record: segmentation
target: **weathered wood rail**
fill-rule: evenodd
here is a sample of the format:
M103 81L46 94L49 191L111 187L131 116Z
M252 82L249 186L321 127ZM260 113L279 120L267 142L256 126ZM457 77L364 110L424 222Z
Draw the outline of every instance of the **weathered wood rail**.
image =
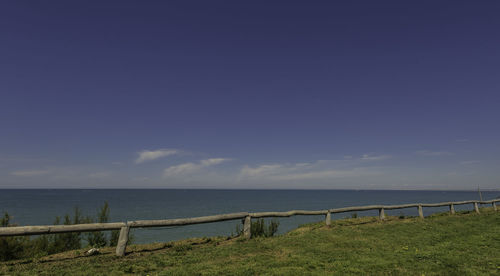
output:
M130 228L162 227L169 226L177 226L217 222L230 220L243 219L243 234L246 239L251 238L251 219L256 218L279 217L288 217L298 215L325 215L325 224L330 227L332 214L357 211L379 210L379 219L385 219L385 210L389 210L409 208L417 208L418 212L420 218L424 218L423 211L423 207L438 207L449 206L451 215L455 213L454 206L458 205L473 204L475 213L479 213L479 204L491 204L494 210L497 211L496 202L500 202L500 198L495 200L483 201L472 200L466 201L434 203L422 203L395 205L379 205L357 206L314 211L300 210L293 210L285 212L261 212L251 213L245 212L217 215L188 218L157 220L140 220L123 222L64 225L30 226L0 227L0 237L5 236L17 236L30 235L53 234L73 232L85 232L115 230L120 230L119 238L116 250L117 256L124 256L128 239Z

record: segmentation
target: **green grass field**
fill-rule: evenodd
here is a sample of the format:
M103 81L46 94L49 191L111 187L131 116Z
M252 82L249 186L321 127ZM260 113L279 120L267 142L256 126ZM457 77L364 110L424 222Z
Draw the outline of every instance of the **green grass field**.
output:
M332 228L327 228L323 222L303 226L284 235L268 238L258 238L250 240L220 238L208 238L194 239L171 243L129 246L127 256L122 258L114 256L114 248L105 248L100 255L87 257L82 254L83 250L68 252L36 259L12 261L0 263L0 274L14 275L21 274L54 275L120 275L125 274L148 275L341 275L349 274L368 275L500 275L500 213L484 208L480 215L470 212L453 215L444 214L434 215L423 219L390 217L382 222L373 217L367 217L332 221Z

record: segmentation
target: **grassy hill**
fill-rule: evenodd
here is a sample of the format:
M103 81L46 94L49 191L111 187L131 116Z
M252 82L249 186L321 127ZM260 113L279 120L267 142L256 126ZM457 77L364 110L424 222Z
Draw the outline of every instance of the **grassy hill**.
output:
M151 275L327 275L335 274L428 275L500 275L500 213L484 208L479 215L469 212L464 212L451 216L447 214L434 215L424 219L391 217L382 222L373 217L367 217L332 221L332 228L325 227L323 222L303 226L284 235L270 238L258 238L247 241L240 239L230 239L222 237L193 239L177 242L130 246L127 250L129 254L122 258L114 256L114 248L104 248L98 256L84 256L82 250L67 252L36 259L13 261L0 263L0 274L16 275L21 274L55 275L59 274L78 275L119 275L128 274Z

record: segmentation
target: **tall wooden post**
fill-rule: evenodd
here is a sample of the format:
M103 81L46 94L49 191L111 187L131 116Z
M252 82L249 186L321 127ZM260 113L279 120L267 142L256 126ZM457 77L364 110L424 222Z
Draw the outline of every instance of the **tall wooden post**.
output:
M244 220L243 230L244 238L246 239L250 239L251 237L251 216L246 216Z
M450 209L450 213L451 215L455 214L454 205L452 204L451 203L449 207Z
M474 202L474 210L478 215L480 212L478 207L478 203L476 202Z
M419 217L423 219L424 218L422 205L419 205L418 207L418 211Z
M331 226L331 213L328 211L326 215L325 222L326 226L329 227Z
M384 220L385 218L385 213L383 208L379 209L379 218L380 220Z
M119 256L123 256L125 255L126 247L128 242L129 236L130 227L128 225L123 227L120 230L119 238L117 244L116 251L116 255Z

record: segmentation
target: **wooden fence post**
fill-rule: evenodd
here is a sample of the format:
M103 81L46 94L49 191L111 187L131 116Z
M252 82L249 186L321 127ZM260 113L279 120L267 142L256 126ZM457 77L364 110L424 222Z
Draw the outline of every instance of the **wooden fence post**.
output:
M328 211L326 215L325 223L327 227L330 227L331 225L331 213Z
M449 207L450 209L450 213L451 215L455 214L454 205L452 204L451 203Z
M497 210L496 202L492 202L492 206L494 211L498 211Z
M123 256L125 255L126 247L128 242L129 236L130 227L128 225L123 227L120 230L119 238L117 244L116 251L116 255L119 256Z
M384 208L380 208L382 209L379 209L379 218L380 220L384 220L385 219L385 215Z
M419 217L423 219L424 218L422 205L418 205L418 209Z
M246 239L250 239L251 237L251 216L246 216L244 220L243 231L245 240Z
M474 202L474 210L478 215L480 212L478 207L478 203L476 202Z

